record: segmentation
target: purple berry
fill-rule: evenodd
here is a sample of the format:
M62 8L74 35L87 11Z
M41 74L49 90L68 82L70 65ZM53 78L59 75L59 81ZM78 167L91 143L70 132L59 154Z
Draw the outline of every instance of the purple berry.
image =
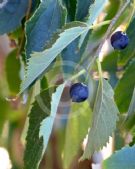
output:
M72 85L70 89L70 96L72 100L72 102L79 102L77 103L85 101L88 97L89 95L88 87L84 84L82 83L76 83Z
M111 37L111 44L114 49L120 50L124 49L128 46L129 42L129 38L128 38L127 34L121 31L118 31L114 33Z

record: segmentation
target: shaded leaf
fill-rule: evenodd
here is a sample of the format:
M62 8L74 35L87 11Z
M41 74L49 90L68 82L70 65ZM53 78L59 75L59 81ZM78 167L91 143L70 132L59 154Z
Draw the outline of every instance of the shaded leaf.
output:
M102 68L104 71L108 71L111 72L109 71L113 72L112 71L116 72L117 70L117 64L118 58L117 51L115 51L109 54L105 57L104 58L102 62Z
M67 79L68 76L71 76L71 74L74 74L76 69L78 65L81 61L82 58L87 45L89 39L89 35L87 36L86 36L81 47L80 48L78 47L79 43L80 37L79 37L76 39L65 48L62 53L63 69L64 75Z
M129 65L126 70L124 74L123 75L123 76L119 81L116 87L115 92L115 99L117 104L120 111L121 112L123 113L128 111L128 109L132 96L135 85L135 77L134 79L135 71L135 58Z
M116 86L118 79L116 75L117 67L118 56L117 51L115 51L111 53L106 56L103 60L102 64L102 68L104 71L108 71L109 75L109 81L112 87L114 88Z
M8 2L4 1L0 4L0 34L8 33L8 32L12 31L18 27L21 23L22 18L24 17L28 7L28 0L8 0L6 1Z
M88 102L84 102L79 105L79 107L78 108L78 104L73 104L71 110L71 112L69 116L67 125L66 134L65 144L64 153L64 167L65 169L69 168L74 159L78 153L82 143L88 132L88 129L90 125L91 117L92 113L89 105Z
M135 87L134 89L131 102L128 110L128 117L132 116L135 112Z
M6 68L5 66L7 80L9 88L12 94L17 94L19 91L20 87L19 87L21 82L20 77L20 69L21 65L20 64L20 60L16 58L17 54L17 50L12 51L7 57L6 62Z
M49 45L48 49L42 52L36 52L31 55L32 56L29 60L29 62L27 68L26 77L23 83L22 84L20 93L21 93L29 87L32 82L38 78L41 74L45 72L45 71L52 62L61 52L66 46L68 46L71 42L89 29L86 24L78 22L72 22L74 23L67 24L61 31L61 32L54 35L52 40Z
M76 7L76 2L77 4L76 0L63 0L65 3L68 13L68 20L73 21L74 21L75 17Z
M59 0L45 0L47 1L42 1L42 2L37 10L30 20L27 22L26 27L26 41L27 39L26 48L26 53L27 59L29 58L31 53L37 51L35 52L40 52L44 50L47 42L52 37L53 33L57 31L57 29L61 28L61 27L65 21L66 13L65 9L62 6Z
M116 152L109 158L103 162L103 168L106 169L121 169L119 168L124 169L134 169L135 167L135 146L131 147L126 147L122 149L121 150Z
M126 119L124 123L124 128L128 129L126 130L131 130L132 128L135 124L135 87L133 93L129 108L128 107L128 111Z
M82 21L88 14L89 12L90 5L94 3L96 1L94 0L82 0L84 1L80 0L77 0L77 4L76 15L76 20Z
M3 128L3 126L4 124L7 119L7 111L9 110L9 106L7 101L5 100L7 99L5 99L0 96L0 136Z

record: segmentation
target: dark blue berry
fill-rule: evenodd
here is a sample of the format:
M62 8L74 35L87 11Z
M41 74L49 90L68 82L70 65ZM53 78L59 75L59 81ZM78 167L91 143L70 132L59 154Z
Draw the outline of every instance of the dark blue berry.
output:
M128 46L129 42L129 38L128 38L127 34L121 31L118 31L114 33L111 38L111 44L114 49L116 49L120 50L124 49Z
M88 97L89 95L88 87L84 84L82 83L76 83L72 85L70 89L70 96L72 100L72 102L79 102L77 103L85 101Z

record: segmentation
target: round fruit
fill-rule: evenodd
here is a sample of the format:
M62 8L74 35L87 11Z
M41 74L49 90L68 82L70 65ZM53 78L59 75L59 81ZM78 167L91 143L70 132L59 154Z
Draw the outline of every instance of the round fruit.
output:
M121 31L118 31L114 33L111 38L111 44L114 49L116 49L120 50L124 49L128 46L129 42L129 38L128 38L127 34Z
M85 101L88 97L89 95L88 87L84 84L82 83L76 83L72 85L70 89L70 96L72 100L72 102L79 102L77 103Z

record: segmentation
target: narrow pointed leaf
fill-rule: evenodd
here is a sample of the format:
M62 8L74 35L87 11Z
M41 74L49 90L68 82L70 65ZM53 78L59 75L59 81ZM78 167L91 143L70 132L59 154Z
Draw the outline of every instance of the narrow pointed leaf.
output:
M29 60L29 62L27 68L26 77L23 83L22 84L20 93L21 93L28 88L33 81L38 78L41 74L45 72L45 71L55 58L60 54L63 49L71 43L71 42L89 29L86 24L78 22L72 22L74 23L67 24L61 31L61 32L54 35L52 40L49 44L49 48L42 52L36 52L31 55L32 56Z
M51 107L51 112L49 116L45 119L42 122L40 128L39 136L42 137L43 137L43 144L44 148L43 149L43 154L44 152L45 151L48 144L49 139L52 131L53 126L57 111L60 100L64 89L66 83L65 83L61 85L57 88L57 89L55 93L54 92L52 96Z
M39 137L40 126L42 121L49 116L49 115L48 111L47 111L40 106L41 104L41 103L47 107L47 110L51 110L51 104L50 106L51 98L49 94L49 90L50 91L53 89L49 89L44 91L39 95L37 96L35 101L33 104L33 106L29 115L29 126L26 139L26 144L24 156L24 169L28 169L32 168L33 169L37 169L41 160L43 152L43 146L44 148L43 141L43 137ZM39 99L40 97L40 101Z
M50 95L54 89L52 88L45 90L40 94L37 96L35 101L33 104L33 106L29 115L29 126L27 135L26 139L27 143L26 142L26 147L24 155L24 169L30 169L30 168L34 169L38 169L39 164L46 149L51 133L53 125L54 119L55 118L58 106L63 90L65 86L65 82L64 84L60 85L57 89L52 95L52 98ZM52 103L51 101L52 99Z

